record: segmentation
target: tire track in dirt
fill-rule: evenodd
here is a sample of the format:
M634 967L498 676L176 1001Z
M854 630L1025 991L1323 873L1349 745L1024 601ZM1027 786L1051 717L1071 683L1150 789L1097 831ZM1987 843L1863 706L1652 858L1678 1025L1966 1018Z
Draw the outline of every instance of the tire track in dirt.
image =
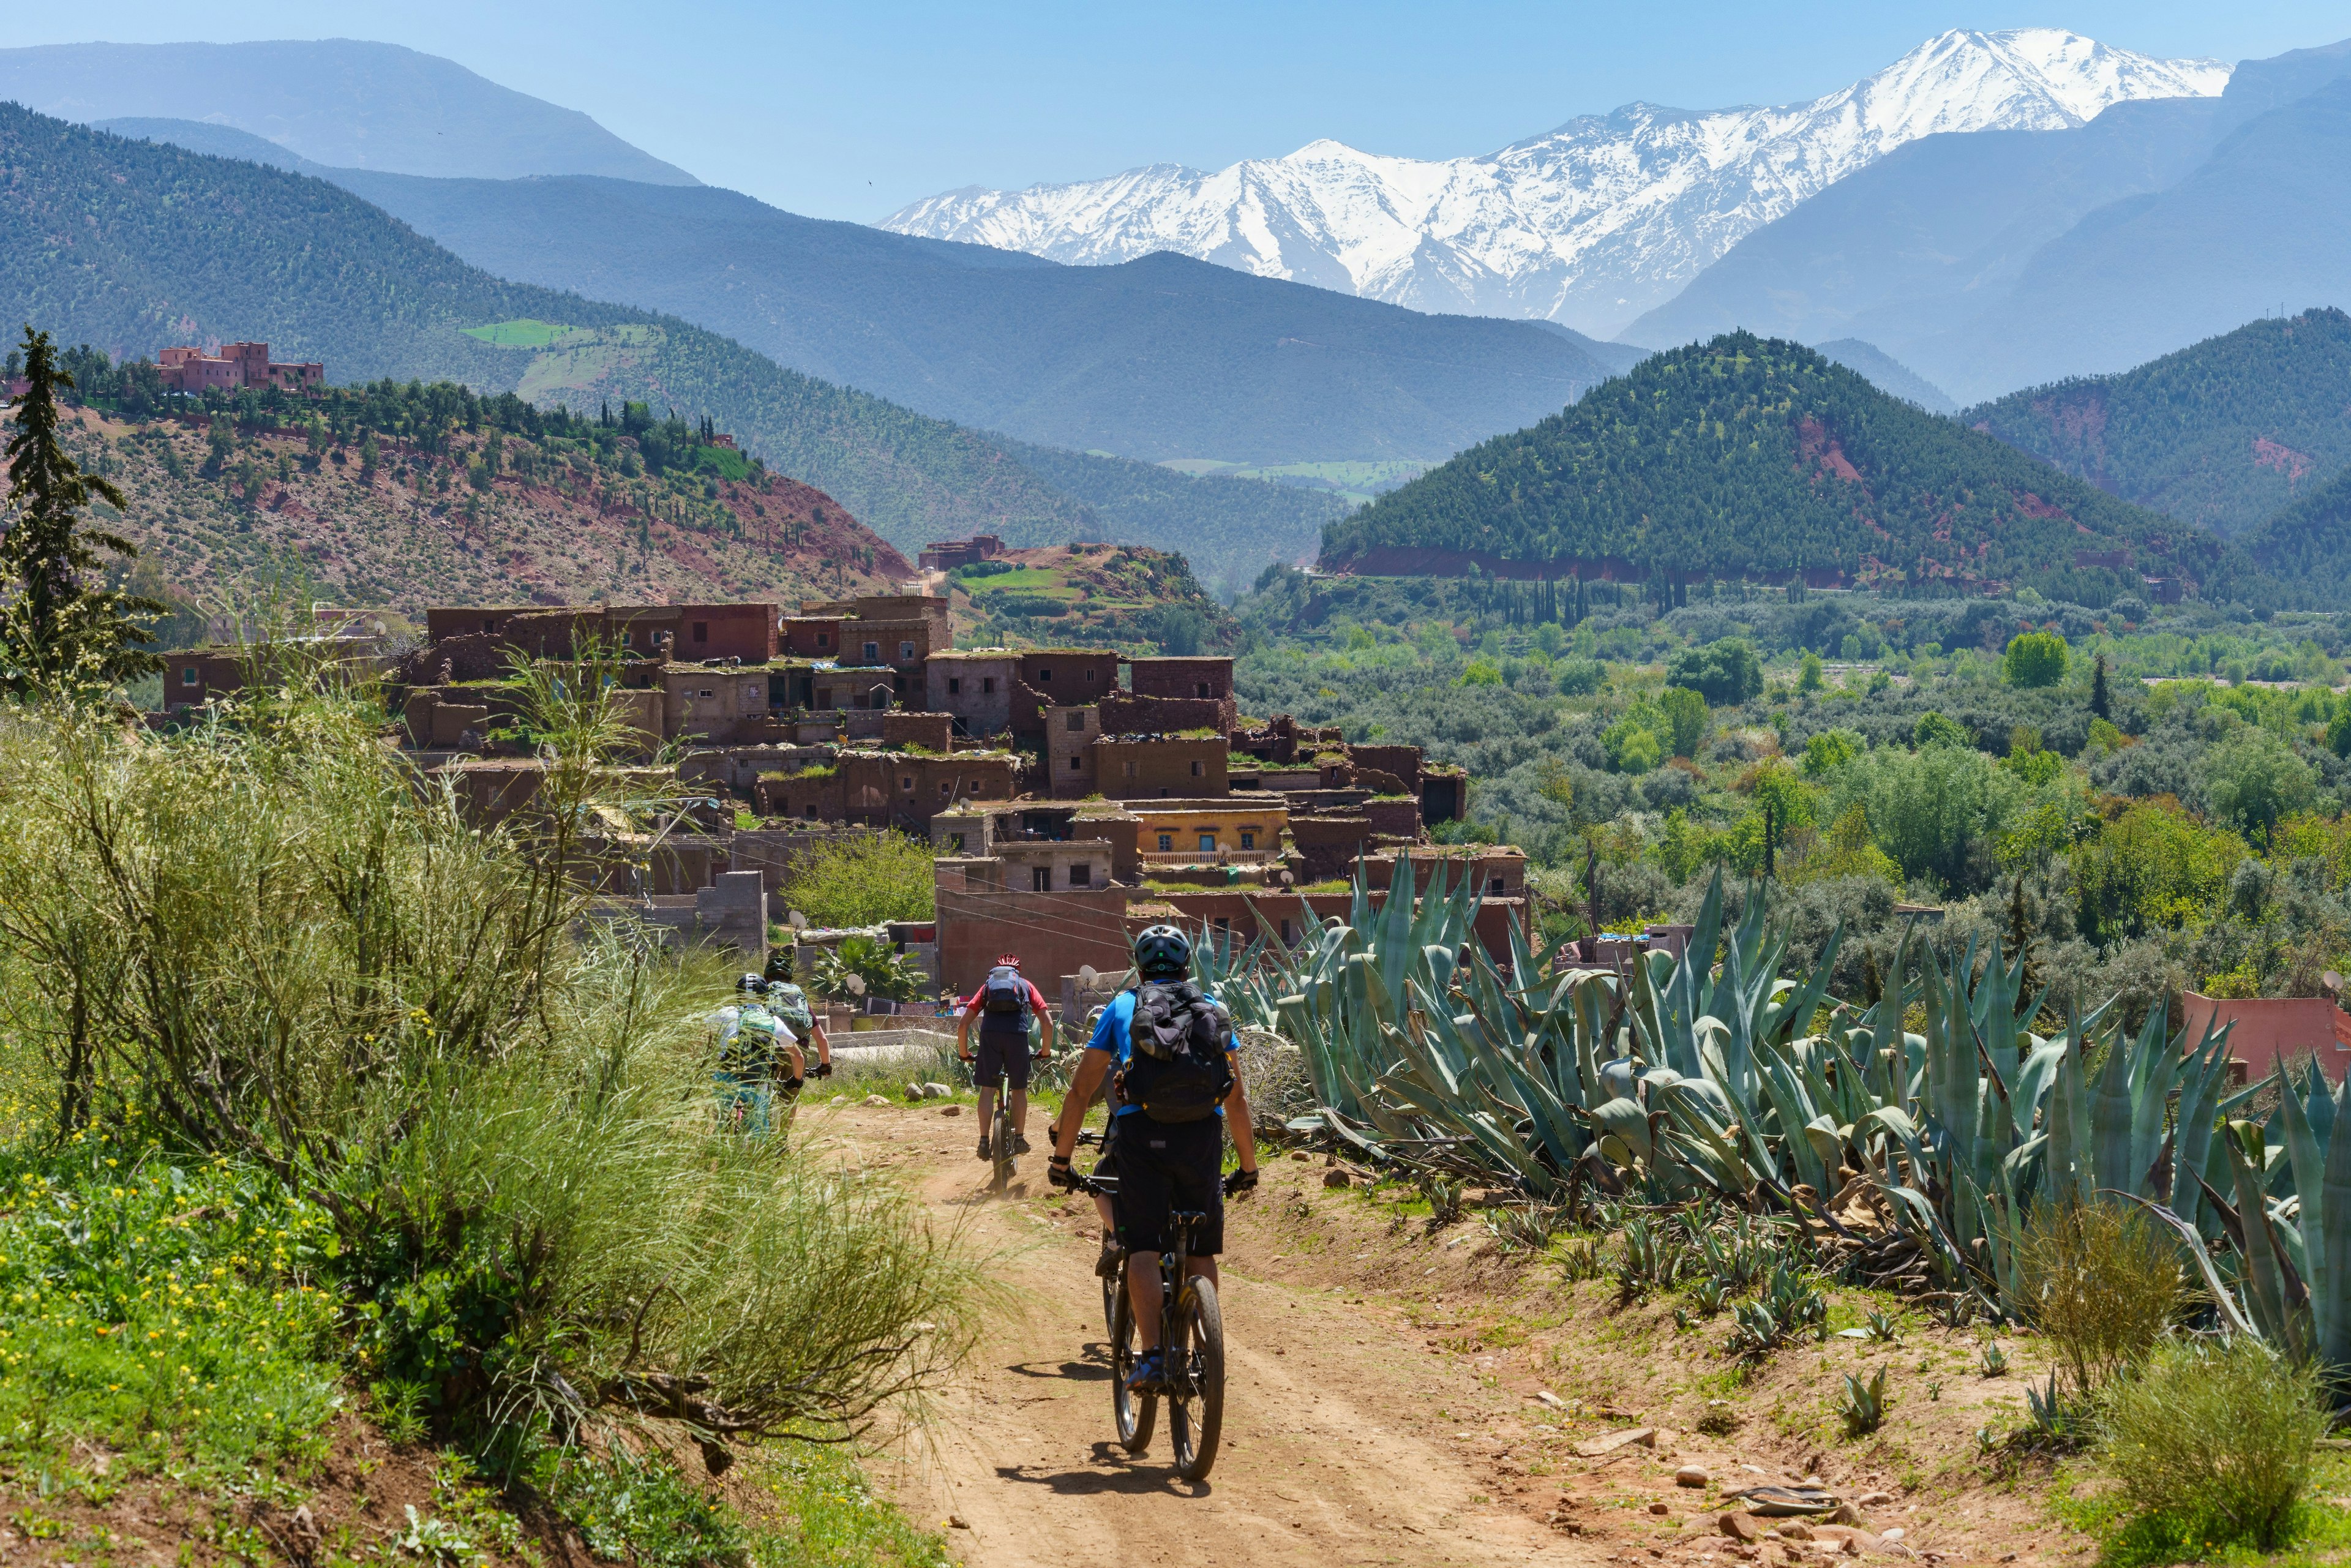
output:
M1131 1458L1114 1441L1091 1209L1078 1225L1055 1224L1021 1198L988 1200L968 1117L845 1105L804 1114L804 1134L864 1168L893 1170L946 1222L961 1222L978 1247L1002 1249L998 1278L1022 1307L986 1332L969 1379L940 1399L935 1429L876 1472L924 1523L960 1517L948 1543L970 1568L1095 1568L1106 1562L1269 1565L1272 1568L1372 1563L1575 1568L1600 1561L1604 1548L1562 1537L1499 1501L1460 1458L1440 1410L1474 1396L1475 1372L1408 1343L1392 1314L1227 1270L1223 1293L1229 1364L1223 1448L1210 1479L1196 1488L1174 1476L1163 1414L1149 1449ZM1023 1160L1023 1176L1041 1185L1042 1148Z

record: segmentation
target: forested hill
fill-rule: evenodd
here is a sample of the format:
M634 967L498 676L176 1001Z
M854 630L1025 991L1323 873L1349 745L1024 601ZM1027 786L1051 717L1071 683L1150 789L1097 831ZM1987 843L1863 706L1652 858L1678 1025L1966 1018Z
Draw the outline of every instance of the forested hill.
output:
M1605 569L1619 576L1804 578L1885 586L2024 582L2060 589L2071 596L2132 586L2094 563L2077 567L2076 553L2127 552L2132 574L2183 575L2209 596L2267 598L2244 556L2205 533L2133 507L1952 421L1928 414L1801 345L1740 333L1654 356L1540 425L1482 444L1325 529L1322 563L1363 570L1458 570L1474 562L1505 570Z
M2305 584L2323 599L2339 601L2351 591L2351 469L2346 469L2328 483L2305 485L2304 497L2272 517L2244 537L2244 548L2267 570L2283 581Z
M0 329L33 322L68 344L87 342L122 358L173 344L264 339L278 359L323 360L333 382L453 379L484 392L508 391L587 411L635 399L695 418L706 413L775 469L827 491L877 533L910 553L932 539L986 530L1019 544L1108 538L1184 550L1195 543L1183 497L1133 515L1122 504L1133 487L1119 471L1092 476L1105 500L1081 499L1034 472L988 435L786 369L734 341L673 318L490 277L348 191L286 170L105 134L0 103ZM1298 537L1295 494L1248 480L1222 480L1201 507L1236 557L1228 563L1195 559L1203 575L1248 580L1275 554L1260 537Z
M2351 316L2337 308L2314 308L2290 318L2262 319L2117 374L2076 379L2011 394L1967 412L1965 421L2127 500L2234 535L2316 490L2351 464Z

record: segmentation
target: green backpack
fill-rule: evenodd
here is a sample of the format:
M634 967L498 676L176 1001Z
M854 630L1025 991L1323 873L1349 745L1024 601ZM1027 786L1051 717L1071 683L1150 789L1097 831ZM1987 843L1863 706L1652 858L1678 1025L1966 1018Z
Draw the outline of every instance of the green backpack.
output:
M813 1026L813 1017L808 998L800 987L788 982L774 982L768 988L768 1008L783 1025L791 1030L797 1038L804 1040Z

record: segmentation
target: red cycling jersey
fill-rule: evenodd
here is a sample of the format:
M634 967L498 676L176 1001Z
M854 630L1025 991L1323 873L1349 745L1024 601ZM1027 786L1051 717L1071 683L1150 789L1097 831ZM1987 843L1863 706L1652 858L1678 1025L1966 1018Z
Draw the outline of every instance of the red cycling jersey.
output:
M1024 976L1022 982L1028 992L1029 1005L1034 1011L1044 1011L1046 1005L1041 994L1032 982L1029 982ZM986 992L986 981L962 1002L963 1009L967 1012L975 1012L981 1009Z

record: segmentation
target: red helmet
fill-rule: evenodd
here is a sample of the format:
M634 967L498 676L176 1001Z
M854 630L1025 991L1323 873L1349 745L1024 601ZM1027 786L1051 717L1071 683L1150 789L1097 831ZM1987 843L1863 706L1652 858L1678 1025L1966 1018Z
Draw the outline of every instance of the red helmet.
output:
M1002 954L996 960L996 967L1019 968L1021 965L1021 959L1018 954Z

